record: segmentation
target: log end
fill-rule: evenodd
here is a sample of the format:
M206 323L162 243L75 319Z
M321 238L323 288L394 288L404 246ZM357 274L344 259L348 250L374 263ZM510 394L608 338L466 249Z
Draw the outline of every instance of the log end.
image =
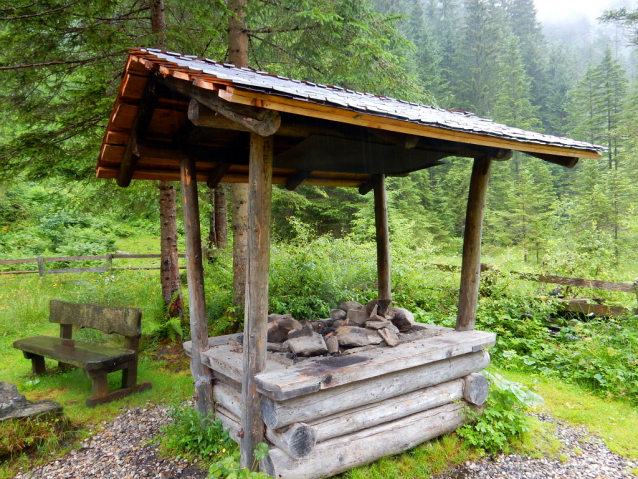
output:
M293 426L289 432L289 441L288 441L290 453L294 458L299 459L306 457L313 451L317 441L317 434L314 428L304 423L298 423Z
M478 373L472 373L464 378L463 397L468 403L479 406L483 405L487 400L489 392L489 384L486 378L482 375Z
M279 426L278 424L278 418L277 409L273 400L262 395L261 400L261 406L262 418L264 423L267 427L271 429L275 429Z

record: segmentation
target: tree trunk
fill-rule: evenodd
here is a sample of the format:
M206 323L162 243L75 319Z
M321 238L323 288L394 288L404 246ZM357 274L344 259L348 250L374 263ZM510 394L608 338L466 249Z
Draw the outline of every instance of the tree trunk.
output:
M227 211L226 188L226 184L220 184L215 190L214 194L215 202L215 214L216 236L216 240L215 242L218 249L226 249L228 242L228 222Z
M235 308L235 316L238 322L244 317L246 273L248 206L248 185L244 183L236 183L231 186L232 204L233 254L233 304ZM230 16L228 30L228 46L229 56L228 61L238 67L248 67L248 37L246 31L245 16L246 0L228 0L228 8L235 14Z
M169 317L177 317L184 318L184 308L180 280L178 260L177 239L176 205L175 202L175 189L169 182L161 181L158 184L160 192L161 250L161 262L160 269L161 275L162 295Z
M212 251L214 247L217 247L216 220L216 214L215 189L209 188L209 199L211 206L209 217L209 233L207 239L207 256L210 260Z
M160 192L160 219L161 241L161 262L160 269L161 277L162 295L169 317L179 317L184 320L184 307L180 281L178 260L177 237L176 203L174 186L169 182L159 181L158 185ZM151 31L155 34L159 34L154 46L161 49L166 49L165 36L166 26L164 14L164 0L149 0L151 20Z

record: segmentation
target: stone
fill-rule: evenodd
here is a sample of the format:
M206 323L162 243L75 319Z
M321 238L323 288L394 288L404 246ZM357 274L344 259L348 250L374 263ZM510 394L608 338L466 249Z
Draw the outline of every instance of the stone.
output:
M388 346L395 347L399 342L398 334L397 333L386 328L377 331L380 336L381 336Z
M368 319L368 315L364 309L349 309L347 312L348 325L364 326Z
M387 312L389 307L391 303L391 300L386 300L376 299L371 301L366 304L365 308L369 316L371 316L374 314L378 314L382 316L387 316L386 312ZM378 310L374 311L374 309L376 306Z
M316 320L312 321L301 321L300 323L304 329L309 329L316 332L319 332L325 329L328 326L321 320Z
M345 320L336 320L335 322L334 320L332 327L337 328L343 325L345 325L347 324Z
M329 352L323 337L319 334L311 331L311 335L307 336L300 336L288 339L287 343L291 351L298 356L315 356L324 354Z
M336 321L339 320L344 320L347 316L347 311L342 309L336 308L338 309L331 309L330 312L330 318Z
M404 332L409 331L414 323L414 317L411 312L410 312L404 308L398 308L394 307L390 309L389 313L392 323L398 328L400 332Z
M337 337L334 335L330 335L332 336L324 337L324 339L329 354L337 353L339 349L339 343Z
M308 328L302 328L304 329L291 330L288 334L287 339L292 339L304 337L310 337L315 333L312 329Z
M355 301L348 301L341 303L340 303L337 308L347 312L348 310L353 309L360 309L365 310L364 306L361 304Z
M375 331L354 326L341 326L336 329L336 335L340 346L349 347L356 347L367 346L373 344L379 344L382 340L381 336Z
M277 320L284 319L294 319L291 314L277 314L273 313L268 315L268 323L270 323Z
M17 387L11 383L2 381L0 384L0 418L10 417L15 411L27 407L27 402L25 396L19 393Z
M375 330L379 330L385 328L389 326L393 326L391 322L386 320L368 320L365 324L366 328L367 328Z
M267 342L280 343L285 341L288 337L288 333L293 330L298 330L302 329L302 325L288 314L289 318L280 318L268 323L267 330Z

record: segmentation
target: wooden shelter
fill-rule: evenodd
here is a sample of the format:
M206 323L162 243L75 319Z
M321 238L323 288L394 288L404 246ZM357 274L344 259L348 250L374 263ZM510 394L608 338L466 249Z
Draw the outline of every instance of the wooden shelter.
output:
M583 142L531 132L498 124L466 112L450 111L356 91L287 78L189 56L142 48L131 50L98 160L97 177L117 179L118 186L127 187L133 179L178 180L182 183L192 344L192 368L200 411L205 412L211 403L211 370L202 364L202 353L209 347L206 324L197 182L202 181L213 187L222 182L249 182L249 233L242 385L241 445L243 465L252 466L252 452L264 433L256 376L266 368L266 328L267 322L271 184L281 184L291 191L301 184L358 188L361 195L374 190L377 242L379 299L391 299L390 262L385 177L437 166L446 157L474 157L465 228L460 293L456 331L471 331L474 327L480 272L481 232L491 161L509 159L515 150L569 168L581 158L600 159L602 147Z

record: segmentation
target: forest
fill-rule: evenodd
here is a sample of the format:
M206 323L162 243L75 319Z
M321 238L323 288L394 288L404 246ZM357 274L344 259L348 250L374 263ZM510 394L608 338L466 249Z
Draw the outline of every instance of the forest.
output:
M477 115L515 127L594 143L606 147L601 160L582 160L570 169L519 153L492 166L483 231L483 261L495 266L482 276L476 329L498 333L498 343L491 350L494 371L536 388L560 419L588 424L619 455L638 460L638 447L631 425L638 417L638 317L629 310L622 319L572 318L561 314L556 296L595 298L603 303L635 308L635 294L551 286L518 280L508 270L633 283L638 274L638 9L622 6L604 12L600 18L542 25L533 0L246 0L245 4L249 67L282 76L344 87ZM119 188L114 180L95 179L95 167L130 47L165 46L166 50L229 62L228 25L238 0L80 0L0 1L0 102L3 118L0 128L0 260L26 258L160 252L160 183L134 180L128 188ZM373 198L355 189L301 185L292 192L280 185L273 187L270 283L270 313L289 313L299 320L325 317L340 301L366 302L376 294L375 237ZM70 372L37 380L26 379L27 363L10 345L18 337L55 331L46 322L49 299L140 307L144 315L140 372L153 381L152 401L181 400L193 391L179 344L189 338L187 321L168 314L157 271L133 270L65 275L0 275L0 360L11 366L0 375L36 397L57 394L79 430L103 418L76 405L80 392L63 384ZM412 311L417 321L454 327L459 274L430 267L434 264L459 266L472 160L446 157L445 164L386 180L392 265L393 302ZM205 238L206 313L211 337L240 330L243 316L233 295L233 202L229 184L212 189L199 183L200 221ZM492 443L467 432L462 446L447 439L415 454L431 462L422 478L487 453L548 454L547 430L515 422L501 419L490 425ZM351 479L391 477L386 468L417 467L405 458L349 473ZM210 449L190 450L169 432L163 450L207 459ZM10 477L31 460L25 457L3 464L0 447L0 477ZM183 253L185 235L180 201L176 201L178 248ZM29 269L37 272L37 263L0 265L0 273ZM99 261L47 263L52 267L101 266ZM493 398L497 417L509 399L505 395ZM158 27L151 12L163 7L164 23ZM129 266L157 266L157 262L137 260L124 263ZM532 442L507 442L531 430ZM188 411L178 408L171 414L188 422ZM117 406L103 409L104 417L117 415ZM185 274L181 274L182 291L187 295ZM622 428L606 417L619 416ZM177 429L185 438L196 432ZM162 386L172 391L162 397Z

